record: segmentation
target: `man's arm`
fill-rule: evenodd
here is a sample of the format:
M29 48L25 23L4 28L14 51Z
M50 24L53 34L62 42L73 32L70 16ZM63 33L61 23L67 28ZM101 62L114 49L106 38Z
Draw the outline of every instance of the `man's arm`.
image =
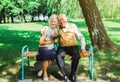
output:
M85 50L86 42L85 44L85 39L82 33L80 32L75 24L73 24L74 30L75 33L79 40L80 40L81 44L81 50Z

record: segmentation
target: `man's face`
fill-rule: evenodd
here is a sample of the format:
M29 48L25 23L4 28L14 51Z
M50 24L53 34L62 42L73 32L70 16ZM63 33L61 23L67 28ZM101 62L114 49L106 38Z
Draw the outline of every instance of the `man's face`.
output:
M58 21L61 27L65 27L65 26L67 23L67 21L65 17L63 16L58 16Z

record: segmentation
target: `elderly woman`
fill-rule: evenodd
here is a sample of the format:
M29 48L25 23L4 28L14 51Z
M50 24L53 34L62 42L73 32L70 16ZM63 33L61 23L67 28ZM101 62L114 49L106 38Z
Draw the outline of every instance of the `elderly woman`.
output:
M57 41L57 38L54 38L54 35L57 34L58 30L57 26L58 22L57 19L57 15L53 14L49 17L48 22L49 22L49 26L44 26L42 30L41 31L42 37L41 35L40 42L38 53L39 53L36 58L37 61L41 61L42 63L42 71L41 69L38 73L38 76L41 76L43 73L43 80L47 81L48 80L48 76L47 71L48 68L51 64L55 57L56 52L54 47L54 43L58 42Z

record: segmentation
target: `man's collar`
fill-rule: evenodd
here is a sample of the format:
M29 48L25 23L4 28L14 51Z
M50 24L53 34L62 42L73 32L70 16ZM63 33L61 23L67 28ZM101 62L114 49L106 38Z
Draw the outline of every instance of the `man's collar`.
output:
M65 23L67 24L63 27L59 26L62 28L67 28L68 27L68 23Z
M68 22L65 26L66 29L68 26Z

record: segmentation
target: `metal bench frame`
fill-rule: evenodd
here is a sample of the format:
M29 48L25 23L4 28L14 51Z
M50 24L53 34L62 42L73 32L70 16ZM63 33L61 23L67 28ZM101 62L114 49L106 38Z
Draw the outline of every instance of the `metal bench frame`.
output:
M93 58L93 48L91 44L89 47L90 56L88 56L89 58L89 64L90 76L93 81L94 77L94 71ZM25 58L24 54L25 52L29 52L29 47L26 45L22 47L22 80L24 80L24 73L25 75L24 68L24 56ZM28 55L29 56L25 56L27 57L27 62L29 70L30 68L30 56ZM35 57L37 56L33 56L31 57Z

